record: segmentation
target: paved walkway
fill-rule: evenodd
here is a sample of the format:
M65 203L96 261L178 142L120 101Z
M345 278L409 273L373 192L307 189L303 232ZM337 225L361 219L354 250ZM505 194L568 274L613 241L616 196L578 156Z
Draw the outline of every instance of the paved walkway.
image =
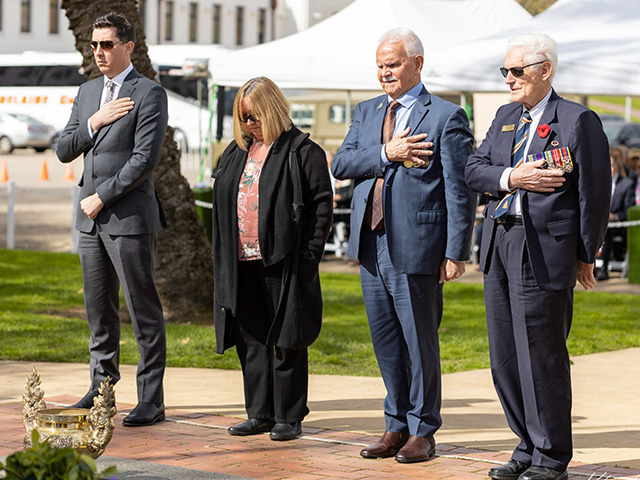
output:
M506 425L493 388L489 370L481 370L445 375L443 379L443 426L437 435L437 457L427 462L410 465L399 464L392 459L364 460L357 454L363 446L373 442L384 430L382 407L385 391L380 378L312 375L310 379L309 415L303 423L303 437L291 442L272 442L266 434L252 437L234 437L227 435L226 428L245 418L241 372L207 369L168 368L165 381L167 421L150 427L124 428L120 420L136 403L135 366L123 365L121 379L116 388L119 412L113 439L99 462L103 467L115 464L133 480L210 479L364 479L487 479L486 472L495 464L507 461L517 441ZM574 357L572 368L574 403L573 413L574 459L569 469L571 479L640 479L640 347L621 351ZM48 406L72 404L86 392L88 365L0 361L0 457L21 449L24 433L21 411L26 376L36 367L41 376ZM598 290L640 294L640 286L627 284L626 280L613 278L599 284ZM357 272L357 268L341 261L323 262L323 270ZM479 282L482 275L471 265L461 281Z
M289 442L272 442L266 434L253 437L233 437L226 434L227 427L245 418L241 374L236 371L168 368L166 376L167 421L150 427L124 428L120 420L135 404L135 366L122 367L122 379L116 387L119 413L113 438L102 461L103 465L118 464L135 479L226 478L230 475L263 480L288 479L486 479L486 473L493 464L507 461L516 441L507 427L492 386L489 371L483 370L445 375L443 379L443 427L437 434L437 458L421 464L401 465L392 459L366 460L358 456L361 447L372 442L383 432L382 405L384 388L380 378L311 375L309 405L311 412L303 423L303 438ZM574 402L573 416L575 451L574 461L570 466L571 478L614 479L640 479L640 415L638 408L640 393L640 348L573 358ZM24 379L35 365L40 375L48 406L72 404L85 393L88 365L0 361L0 376L3 386L0 392L0 455L7 455L21 448L24 432L21 416L21 396L24 391ZM155 465L157 471L151 476L149 465Z

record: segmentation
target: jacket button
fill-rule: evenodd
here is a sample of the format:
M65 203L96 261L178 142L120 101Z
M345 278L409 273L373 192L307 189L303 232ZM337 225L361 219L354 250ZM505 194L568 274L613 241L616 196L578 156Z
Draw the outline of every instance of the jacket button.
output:
M92 177L94 180L97 179L97 175L93 174L95 175L92 175Z

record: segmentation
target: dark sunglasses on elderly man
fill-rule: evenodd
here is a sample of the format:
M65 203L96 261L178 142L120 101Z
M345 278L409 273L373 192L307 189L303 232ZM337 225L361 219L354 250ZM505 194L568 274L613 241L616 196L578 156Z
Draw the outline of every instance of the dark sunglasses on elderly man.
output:
M500 67L500 71L504 78L506 78L509 72L516 78L522 77L524 74L524 69L528 67L544 63L547 61L545 60L538 62L527 65L520 67L510 67L512 68Z
M101 48L103 50L111 50L118 44L124 44L127 42L117 42L106 40L108 41L101 41L99 42L95 41L91 41L89 44L92 50L95 51L97 48L99 44Z
M242 114L240 118L240 120L242 123L246 123L250 120L255 123L257 123L261 121L257 119L251 114Z

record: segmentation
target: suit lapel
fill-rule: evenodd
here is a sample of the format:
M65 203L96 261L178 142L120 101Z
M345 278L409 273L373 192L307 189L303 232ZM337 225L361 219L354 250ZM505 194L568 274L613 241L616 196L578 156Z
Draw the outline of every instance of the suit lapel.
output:
M431 102L431 96L423 85L422 90L415 103L408 120L407 125L411 129L409 135L413 135L421 124L428 113Z
M385 118L389 103L387 96L381 96L375 104L375 108L373 116L373 122L371 131L374 136L374 143L382 143L382 132Z
M529 154L539 153L549 149L551 142L557 137L557 133L553 130L557 127L557 108L560 97L554 91L551 96L543 113L538 126L548 125L550 127L550 131L546 137L541 137L538 130L530 132L530 135L534 135L529 148L528 153ZM558 145L558 147L552 147L555 148L559 148L564 145Z
M122 85L118 94L118 98L131 97L136 88L138 81L139 75L134 68L127 76L124 81ZM96 136L96 141L95 139L94 145L96 145L104 138L111 128L115 122L107 125L100 129ZM99 98L102 95L98 95Z
M520 104L514 104L515 108L508 112L502 120L499 133L500 137L498 149L496 149L499 155L498 158L498 164L510 167L512 164L512 158L511 153L515 141L515 137L522 115L523 109Z

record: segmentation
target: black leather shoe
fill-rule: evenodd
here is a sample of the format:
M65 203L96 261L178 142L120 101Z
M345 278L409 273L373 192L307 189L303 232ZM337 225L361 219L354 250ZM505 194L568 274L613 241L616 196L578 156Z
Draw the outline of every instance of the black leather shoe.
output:
M253 435L270 431L276 423L270 419L253 419L251 418L246 421L228 428L228 432L230 435L243 436Z
M294 423L277 423L271 430L270 435L270 439L276 441L285 441L292 440L296 438L301 435L302 431L301 424L299 421Z
M531 466L513 459L505 464L491 468L488 475L491 478L497 480L517 480L523 472L524 472Z
M435 454L436 447L436 443L433 436L425 437L410 435L408 440L404 446L400 449L395 457L395 460L400 463L415 463L425 461Z
M547 467L537 466L532 466L519 476L518 480L564 480L568 479L568 471L563 471L555 470Z
M158 403L140 402L123 420L123 425L129 427L146 426L154 424L165 420L165 412L163 403Z
M74 408L91 409L93 406L93 399L100 393L97 391L89 391L80 401L66 408Z
M608 267L604 267L600 269L596 273L595 277L597 281L604 281L609 279Z

